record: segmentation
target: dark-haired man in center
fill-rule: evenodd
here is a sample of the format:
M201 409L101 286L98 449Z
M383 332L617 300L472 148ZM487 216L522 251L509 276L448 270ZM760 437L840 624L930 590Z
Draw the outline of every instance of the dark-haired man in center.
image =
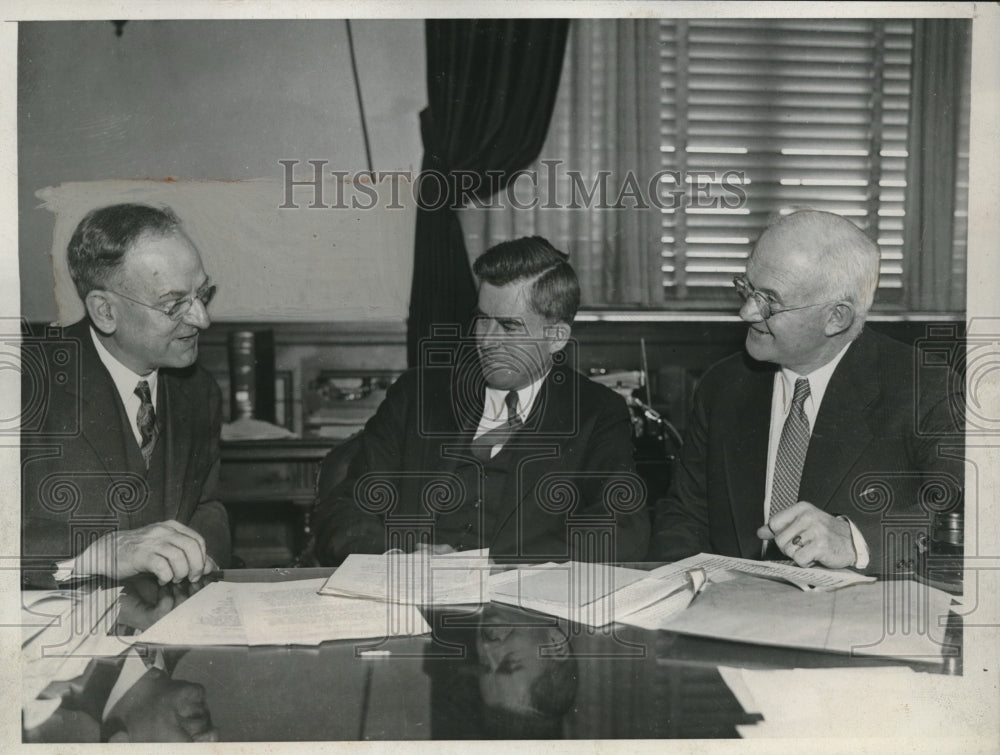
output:
M315 517L318 558L325 563L338 564L348 553L382 553L394 547L442 552L489 548L492 557L511 560L640 560L645 554L650 529L641 483L634 473L628 411L621 397L569 368L564 351L580 299L579 282L566 257L539 236L502 243L486 251L473 265L480 287L471 338L456 338L455 344L425 341L421 366L400 376L365 429L347 478L319 501Z

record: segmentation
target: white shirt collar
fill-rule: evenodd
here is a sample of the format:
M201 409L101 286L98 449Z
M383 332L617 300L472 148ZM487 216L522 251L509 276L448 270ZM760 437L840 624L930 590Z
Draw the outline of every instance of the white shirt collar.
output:
M476 437L489 430L504 424L508 420L505 400L509 391L486 386L486 391L483 414ZM541 377L527 386L518 390L518 415L523 422L527 420L535 401L541 390L542 385L550 372L546 371Z
M139 380L146 380L149 385L153 404L155 410L157 402L157 392L158 370L154 370L146 375L139 375L123 364L111 354L101 341L92 327L90 329L91 336L100 360L108 371L122 399L123 404L128 408L133 401L139 401L134 392Z
M781 387L781 398L783 414L788 414L794 390L794 384L798 378L804 377L809 380L810 395L806 403L811 403L812 409L810 420L811 427L828 385L839 363L853 341L843 347L829 362L806 375L801 375L787 368L782 367L778 374Z

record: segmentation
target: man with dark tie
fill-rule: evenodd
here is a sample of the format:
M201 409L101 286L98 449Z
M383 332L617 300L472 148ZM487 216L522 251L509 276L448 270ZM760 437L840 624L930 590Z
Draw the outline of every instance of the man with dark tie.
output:
M228 564L230 545L227 513L215 496L219 460L218 443L221 424L221 394L213 378L196 363L199 333L211 324L207 311L215 290L203 268L199 254L171 210L135 204L119 204L91 211L79 224L68 245L68 266L87 313L81 321L26 344L23 364L22 471L22 550L24 582L37 585L95 574L119 578L150 572L162 583L193 579Z
M825 212L798 210L765 229L753 250L744 273L733 280L744 302L739 315L748 325L745 350L708 369L698 387L684 443L667 497L658 502L650 553L653 560L677 560L703 551L746 558L790 558L800 565L851 567L873 573L909 572L916 564L919 535L935 512L959 510L963 502L962 415L940 370L921 370L915 350L864 327L878 284L880 257L878 246L847 219Z
M351 552L380 553L390 549L447 551L489 548L493 557L517 560L637 560L646 553L649 525L642 484L634 472L629 418L623 398L570 369L565 351L580 298L579 282L566 257L539 236L501 243L484 253L473 266L481 287L471 337L425 341L420 366L399 377L364 430L346 481L334 487L320 480L321 497L314 518L318 556L323 563L338 563Z

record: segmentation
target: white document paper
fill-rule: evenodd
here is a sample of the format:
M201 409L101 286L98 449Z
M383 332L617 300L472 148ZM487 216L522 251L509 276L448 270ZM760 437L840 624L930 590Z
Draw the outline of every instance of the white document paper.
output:
M480 604L488 601L488 581L490 570L488 549L436 555L394 552L380 555L368 554L350 554L321 588L320 593L326 595L358 598L414 606Z
M212 583L176 608L137 638L140 643L170 645L316 645L329 640L374 638L417 635L429 632L430 628L416 607L392 605L363 600L318 595L323 579L266 583Z
M645 571L594 563L569 562L562 564L548 564L494 575L490 581L490 596L492 600L552 615L590 626L601 627L616 622L643 625L648 622L658 623L657 612L682 610L692 598L691 583L685 571L673 579L658 578ZM668 605L661 605L657 610L631 620L642 609L662 603L673 594L681 595Z
M236 583L214 582L206 586L176 607L139 635L138 639L141 643L172 645L248 645L246 632L233 589Z
M708 581L707 573L701 569L693 569L685 572L685 581L678 583L676 576L669 580L672 591L665 597L632 613L619 618L619 623L651 630L658 630L664 628L670 619L688 607L694 599L706 588Z
M710 585L687 609L671 619L662 627L670 631L747 643L818 650L856 655L869 655L940 664L946 649L950 653L957 649L945 645L946 622L951 600L949 595L928 585L908 580L889 580L873 584L860 584L845 590L803 592L788 584L738 573L734 579Z
M773 737L844 738L849 737L906 738L923 741L956 734L955 719L962 714L954 700L961 699L963 678L916 672L906 667L769 670L754 670L719 667L720 674L746 712L763 714L763 722L737 727L744 738Z
M293 644L314 645L329 640L375 638L429 634L430 628L416 607L317 594L324 579L302 581L252 585L251 589L238 589L237 601L242 615L250 645L275 644L289 645ZM251 585L235 585L240 588Z
M727 570L750 574L761 577L786 581L805 591L829 591L853 585L871 583L877 581L875 577L863 575L849 570L829 569L816 567L808 568L765 561L760 561L715 555L702 553L677 562L660 567L650 573L662 578L667 578L695 568L704 569L711 581L716 581L715 576Z

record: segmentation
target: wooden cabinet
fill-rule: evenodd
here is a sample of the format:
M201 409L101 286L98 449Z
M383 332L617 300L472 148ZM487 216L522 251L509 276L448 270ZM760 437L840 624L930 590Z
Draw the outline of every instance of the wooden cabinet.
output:
M250 567L287 566L304 549L310 534L310 515L315 496L315 484L320 462L340 441L325 439L291 439L259 441L225 441L221 443L220 497L229 513L233 537L233 552Z

